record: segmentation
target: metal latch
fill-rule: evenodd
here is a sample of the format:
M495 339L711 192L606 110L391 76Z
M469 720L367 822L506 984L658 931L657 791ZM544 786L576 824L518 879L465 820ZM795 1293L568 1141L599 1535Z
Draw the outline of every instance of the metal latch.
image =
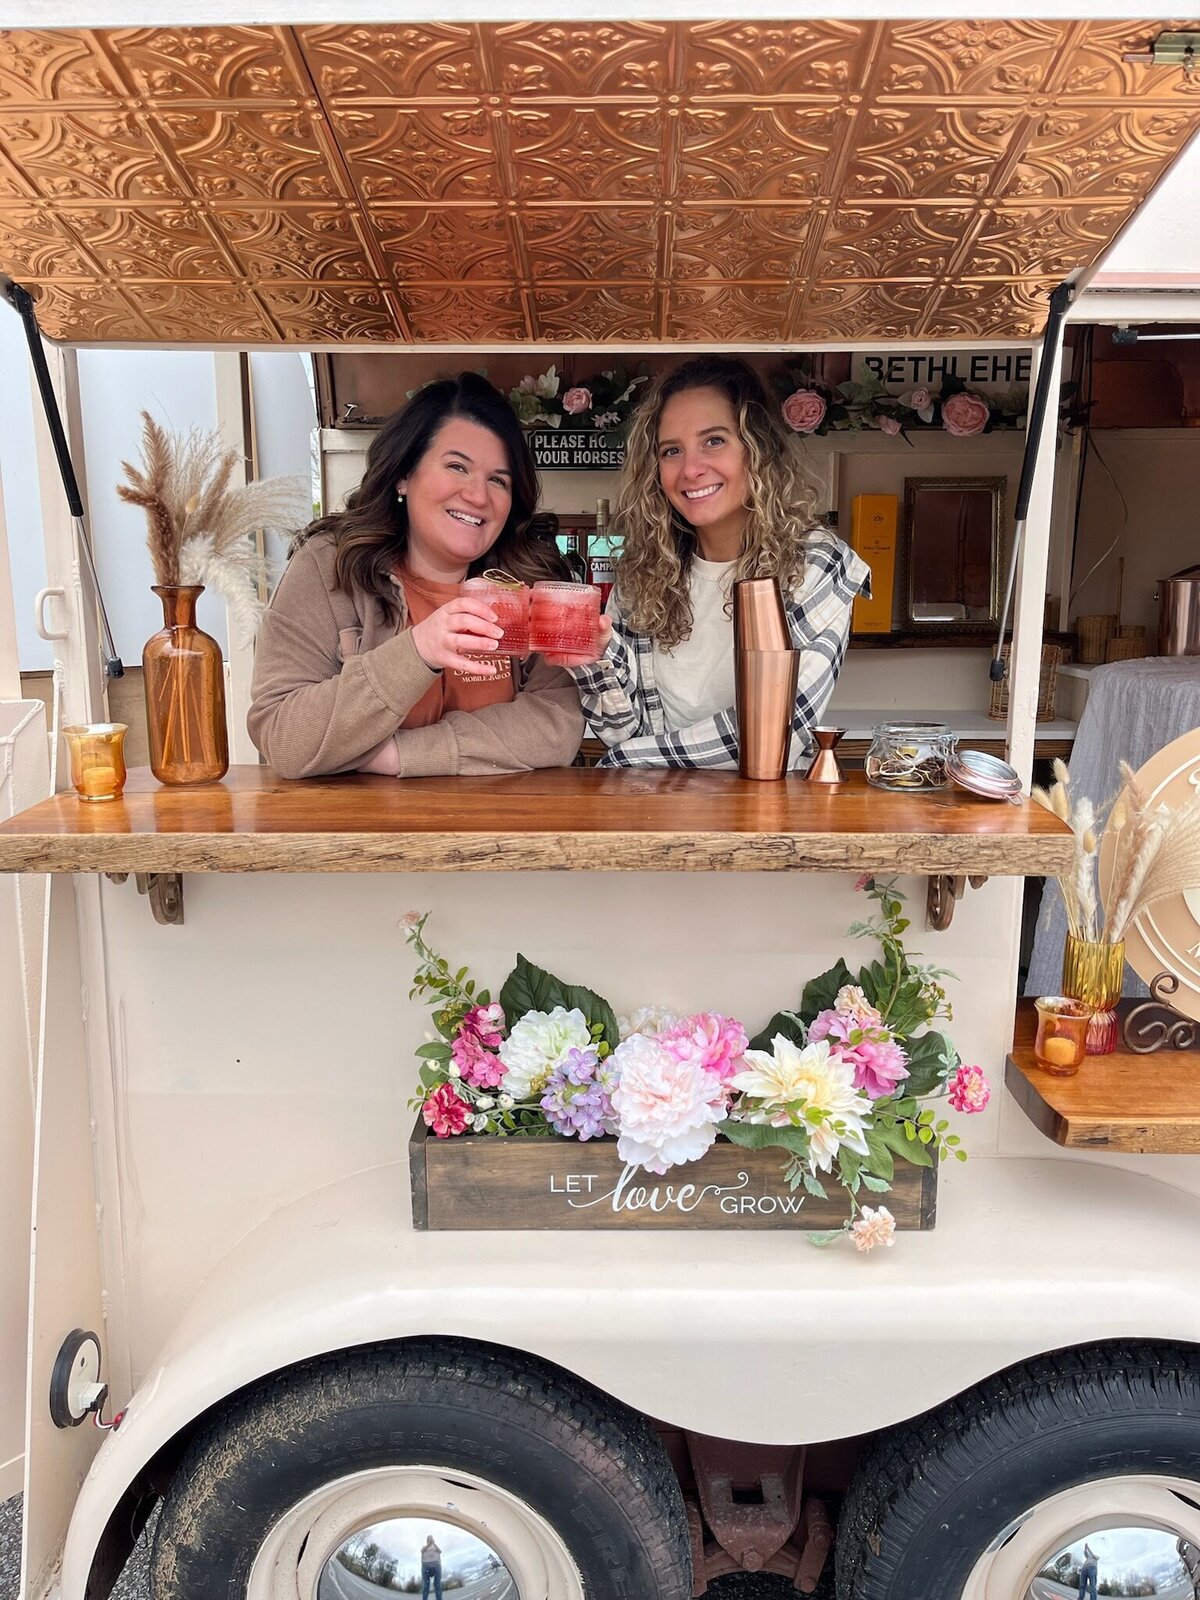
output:
M1182 66L1185 76L1190 78L1196 66L1200 49L1200 33L1163 31L1151 44L1148 51L1126 53L1122 59L1128 63L1155 67Z

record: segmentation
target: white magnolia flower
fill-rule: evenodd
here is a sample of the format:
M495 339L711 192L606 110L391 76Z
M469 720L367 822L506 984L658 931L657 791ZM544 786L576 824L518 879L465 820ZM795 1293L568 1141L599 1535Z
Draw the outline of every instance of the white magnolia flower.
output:
M679 1061L655 1040L636 1033L618 1046L611 1059L619 1078L611 1097L619 1125L618 1154L622 1161L661 1175L673 1166L700 1158L712 1144L725 1114L725 1090L719 1079L692 1060Z
M572 1048L587 1049L592 1043L589 1027L583 1013L577 1009L567 1010L559 1005L550 1012L529 1011L514 1024L507 1039L500 1045L499 1055L506 1069L504 1090L516 1099L524 1100L541 1091L550 1075Z
M680 1019L678 1015L664 1008L655 1006L645 1006L637 1009L631 1017L619 1016L617 1020L620 1040L622 1042L635 1034L653 1038L675 1027Z
M772 1041L772 1053L747 1049L744 1069L733 1077L728 1085L755 1103L746 1112L746 1120L781 1127L794 1125L793 1111L799 1114L809 1135L809 1160L812 1171L831 1171L833 1160L842 1145L862 1156L870 1154L864 1137L872 1109L870 1097L854 1088L854 1064L831 1051L827 1040L814 1041L801 1048L779 1034ZM820 1120L814 1125L808 1116L819 1112Z

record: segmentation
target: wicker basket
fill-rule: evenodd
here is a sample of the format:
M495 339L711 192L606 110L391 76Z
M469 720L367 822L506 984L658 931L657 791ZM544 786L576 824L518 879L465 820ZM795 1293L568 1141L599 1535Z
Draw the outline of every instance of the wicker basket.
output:
M1110 662L1144 658L1145 652L1144 628L1143 637L1139 639L1131 637L1118 636L1107 641L1105 652L1105 661Z
M1056 644L1042 644L1036 722L1047 722L1055 719L1055 701L1058 671L1063 655L1062 647ZM1007 718L1009 705L1009 682L1007 669L1012 646L1005 644L1000 651L1006 667L1005 677L1001 681L992 683L990 701L987 713L990 720L1003 720Z
M1118 620L1114 614L1091 614L1077 616L1076 629L1079 642L1078 661L1083 664L1099 664L1104 662L1107 642L1116 635Z

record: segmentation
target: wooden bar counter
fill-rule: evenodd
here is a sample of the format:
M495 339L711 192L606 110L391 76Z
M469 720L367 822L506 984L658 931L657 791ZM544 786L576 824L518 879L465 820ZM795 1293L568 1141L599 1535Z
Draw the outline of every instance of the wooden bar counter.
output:
M1061 821L1037 805L992 802L954 789L908 796L870 788L860 774L831 789L794 779L762 784L725 773L559 769L490 778L395 779L356 775L288 783L258 766L240 766L218 784L192 788L163 788L146 769L133 769L121 800L91 805L65 791L0 825L0 872L261 872L498 871L889 871L919 874L1041 875L1062 872L1071 862L1071 835Z

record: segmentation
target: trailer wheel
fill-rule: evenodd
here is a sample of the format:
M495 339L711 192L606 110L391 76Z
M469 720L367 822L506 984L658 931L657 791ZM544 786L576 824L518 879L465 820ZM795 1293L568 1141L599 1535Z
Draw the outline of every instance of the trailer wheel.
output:
M1184 1346L1105 1345L1036 1359L987 1382L909 1424L888 1431L861 1460L842 1509L836 1545L837 1600L1033 1600L1068 1592L1038 1577L1060 1554L1089 1537L1119 1528L1155 1530L1200 1549L1200 1355Z
M215 1415L192 1442L168 1491L152 1547L151 1590L155 1600L345 1600L385 1593L333 1560L366 1531L397 1518L421 1538L430 1522L452 1533L440 1543L492 1552L497 1566L446 1591L488 1600L688 1600L691 1594L690 1550L682 1494L661 1442L644 1418L569 1376L532 1359L441 1342L365 1348L317 1359L251 1387Z

